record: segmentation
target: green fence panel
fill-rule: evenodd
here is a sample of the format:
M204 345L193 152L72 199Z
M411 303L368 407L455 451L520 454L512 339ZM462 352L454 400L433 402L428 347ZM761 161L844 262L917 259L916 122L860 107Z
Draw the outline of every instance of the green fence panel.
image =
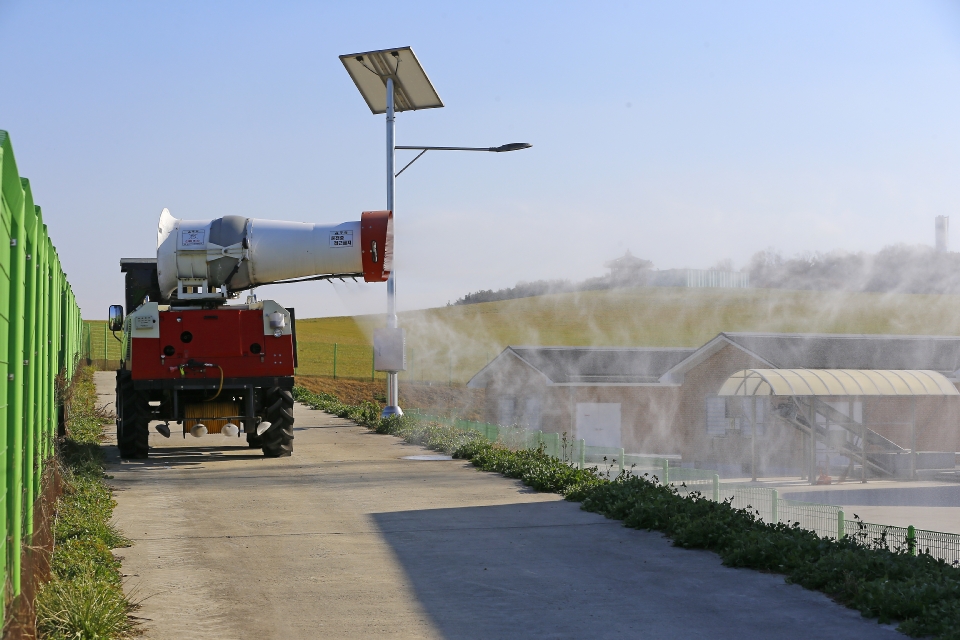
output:
M921 554L925 553L944 560L955 565L960 564L960 536L954 534L915 529L914 534L915 552Z
M734 486L731 504L733 508L747 510L766 522L770 522L772 517L771 498L771 489L759 487L743 486Z
M25 334L23 363L25 382L23 391L24 395L24 414L21 461L22 485L22 509L21 513L24 544L29 545L33 522L31 510L28 506L33 504L33 435L35 424L35 401L37 381L36 372L36 328L38 244L37 240L38 222L38 212L33 205L24 209L27 242L25 294L24 329Z
M70 378L74 373L81 354L89 354L90 342L73 292L67 280L39 208L35 206L29 182L19 175L9 136L5 131L0 131L0 298L0 374L6 378L6 385L0 386L0 506L2 533L0 537L0 569L15 598L21 591L21 556L32 542L34 504L41 491L44 473L53 454L59 416L57 377Z
M634 475L655 474L659 474L663 468L664 458L656 456L643 455L624 453L624 467Z
M119 366L122 356L122 346L119 337L110 332L106 320L84 321L84 346L82 353L85 358L89 359L94 367L99 370L116 370Z
M699 494L704 497L712 499L714 492L714 479L715 475L714 471L669 465L669 460L664 460L669 466L669 482L680 495L686 495Z
M0 538L0 562L3 566L4 578L9 579L14 593L20 593L20 554L12 551L20 549L20 528L12 525L19 520L18 462L20 458L15 436L20 432L20 428L9 428L9 425L19 425L22 417L22 378L18 364L22 361L23 248L24 244L22 238L24 194L8 137L0 131L0 201L2 224L9 239L4 248L4 256L8 259L4 266L8 277L5 313L7 324L7 350L3 372L8 381L6 387L6 411L0 414L0 420L3 424L4 506L3 534ZM10 499L11 494L16 494L18 499Z

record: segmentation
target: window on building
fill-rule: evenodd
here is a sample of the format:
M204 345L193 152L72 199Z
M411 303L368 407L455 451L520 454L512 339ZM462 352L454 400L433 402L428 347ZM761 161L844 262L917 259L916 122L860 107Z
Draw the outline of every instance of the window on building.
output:
M498 415L498 424L505 426L513 426L516 422L516 398L513 396L503 396L499 398Z
M726 399L721 397L706 397L706 426L707 434L713 436L724 436L729 426L730 422L726 414Z
M540 397L532 396L526 398L524 404L524 411L521 424L526 428L530 430L536 431L541 429L541 408Z

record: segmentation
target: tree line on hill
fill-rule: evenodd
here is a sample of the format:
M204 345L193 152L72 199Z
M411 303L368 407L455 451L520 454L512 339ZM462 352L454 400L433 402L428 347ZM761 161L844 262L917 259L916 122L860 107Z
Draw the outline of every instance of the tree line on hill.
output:
M773 249L754 254L747 266L739 271L748 273L751 287L802 290L947 294L960 294L960 252L939 252L928 246L899 244L885 247L876 253L835 251L826 253L807 253L788 258ZM530 282L519 282L515 287L471 292L456 300L455 306L552 294L650 285L653 264L646 261L650 268L639 270L630 278L610 274L577 282L566 280L541 280ZM714 268L723 271L732 270L732 263L725 259Z
M786 259L777 252L767 251L755 254L746 268L753 287L813 290L841 290L845 291L950 294L960 293L960 252L939 252L928 246L899 244L885 247L875 254L838 252L807 254Z

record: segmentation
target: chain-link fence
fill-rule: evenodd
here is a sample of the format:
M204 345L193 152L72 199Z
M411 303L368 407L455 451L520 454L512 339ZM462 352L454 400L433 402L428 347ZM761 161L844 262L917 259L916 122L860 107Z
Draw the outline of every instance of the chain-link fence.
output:
M340 343L325 343L302 340L298 342L298 364L297 373L301 375L324 376L336 379L349 379L366 380L383 379L386 373L374 371L374 350L371 345Z
M92 320L94 321L84 321L81 339L83 352L88 364L94 369L104 371L110 371L118 369L122 355L121 343L119 339L120 333L109 332L107 321Z
M336 379L378 380L385 379L387 373L374 371L374 350L372 345L334 342L321 342L306 336L298 339L298 375L330 377ZM428 357L411 348L407 350L406 370L399 374L401 382L426 382L451 386L464 384L474 373L485 365L487 361L478 359L475 355L444 358L437 356ZM94 343L99 344L99 338L94 338ZM93 352L99 354L95 345Z
M955 565L960 565L960 536L955 534L916 529L909 526L905 535L908 548L914 553L926 553L934 557L942 559ZM852 529L850 521L847 522L848 529Z

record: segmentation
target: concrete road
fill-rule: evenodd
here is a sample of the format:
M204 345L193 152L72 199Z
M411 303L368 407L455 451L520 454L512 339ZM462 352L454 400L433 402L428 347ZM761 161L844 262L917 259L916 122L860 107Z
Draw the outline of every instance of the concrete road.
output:
M224 437L212 435L199 439L151 435L152 459L121 463L110 446L110 468L117 497L116 522L135 545L120 551L128 590L143 604L139 612L148 638L583 638L852 638L899 637L894 631L775 576L722 567L715 554L673 548L660 534L628 529L551 495L532 492L517 482L476 470L462 461L403 459L428 452L331 416L297 406L294 457L271 461ZM112 375L96 375L103 402L112 401Z

